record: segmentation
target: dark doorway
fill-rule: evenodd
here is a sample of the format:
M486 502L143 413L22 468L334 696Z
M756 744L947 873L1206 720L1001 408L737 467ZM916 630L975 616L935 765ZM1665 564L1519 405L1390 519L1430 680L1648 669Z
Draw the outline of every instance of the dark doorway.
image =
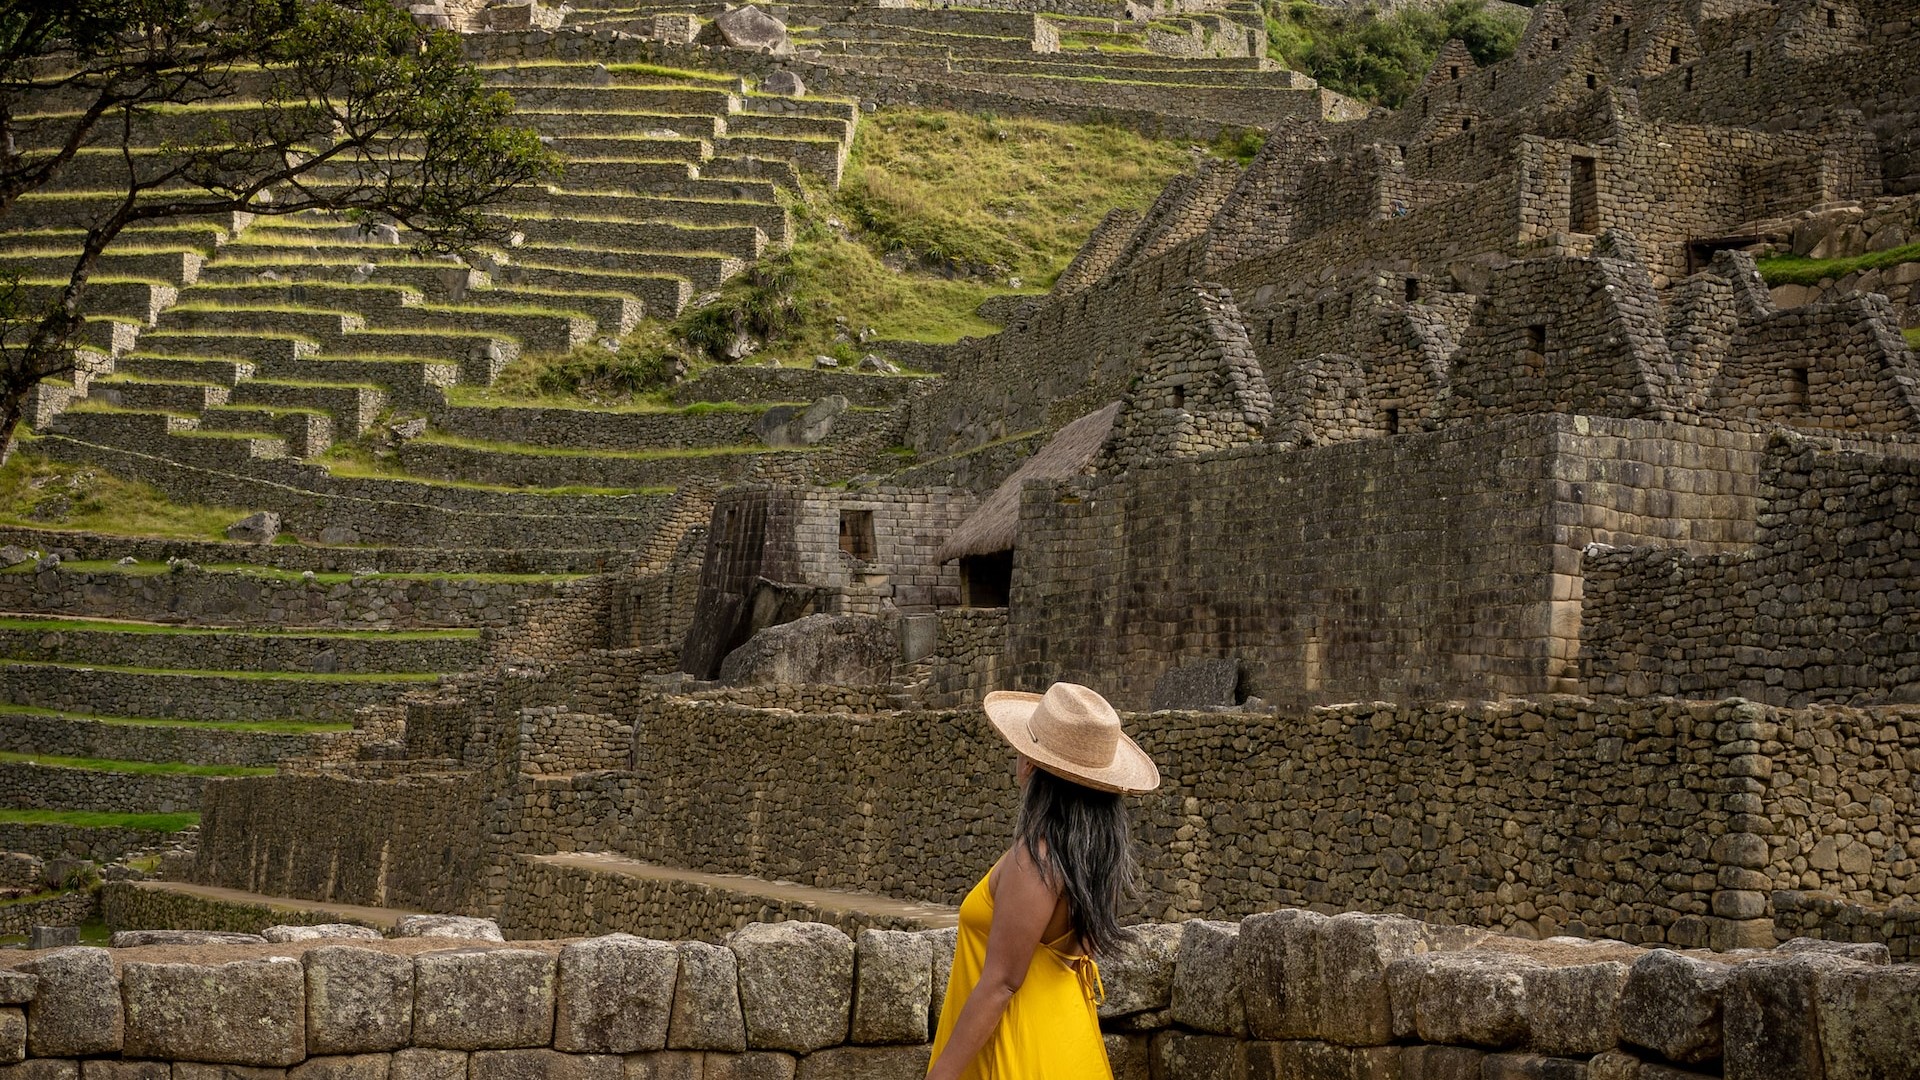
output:
M1014 552L1008 550L983 555L962 557L959 561L962 581L963 606L971 608L986 608L1005 607L1009 605Z
M1573 156L1572 160L1569 220L1570 232L1593 235L1599 231L1599 218L1597 172L1597 160L1589 156Z

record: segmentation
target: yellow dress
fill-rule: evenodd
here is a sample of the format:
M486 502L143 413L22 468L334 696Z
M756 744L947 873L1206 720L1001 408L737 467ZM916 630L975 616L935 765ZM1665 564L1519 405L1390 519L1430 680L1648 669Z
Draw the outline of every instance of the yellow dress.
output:
M1093 958L1064 952L1057 947L1070 934L1036 948L1026 977L1009 1002L996 1029L971 1066L961 1074L964 1080L1113 1080L1098 1023L1097 1006L1104 993ZM955 955L933 1047L933 1060L940 1058L966 1000L983 972L994 902L985 876L961 903Z

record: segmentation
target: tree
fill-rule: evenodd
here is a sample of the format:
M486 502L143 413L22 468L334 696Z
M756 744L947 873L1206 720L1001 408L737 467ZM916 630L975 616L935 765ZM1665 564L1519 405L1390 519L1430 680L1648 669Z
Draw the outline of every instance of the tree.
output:
M0 226L17 221L20 197L46 185L86 150L107 149L112 197L74 223L84 232L68 278L51 291L23 288L16 274L0 282L0 458L9 450L30 389L44 379L72 373L88 283L103 252L131 225L241 213L273 216L320 209L387 217L414 230L422 250L457 251L499 236L503 227L485 210L517 186L557 175L558 161L529 130L510 126L511 99L486 89L452 33L424 30L390 0L0 0Z

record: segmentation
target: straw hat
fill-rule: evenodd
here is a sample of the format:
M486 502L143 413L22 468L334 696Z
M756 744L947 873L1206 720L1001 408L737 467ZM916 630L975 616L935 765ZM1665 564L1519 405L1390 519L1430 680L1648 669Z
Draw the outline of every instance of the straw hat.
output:
M983 705L989 721L1017 751L1048 772L1089 787L1117 793L1143 793L1159 787L1160 777L1156 765L1122 729L1119 715L1102 696L1085 686L1062 682L1053 684L1044 695L1011 691L997 691L986 694Z

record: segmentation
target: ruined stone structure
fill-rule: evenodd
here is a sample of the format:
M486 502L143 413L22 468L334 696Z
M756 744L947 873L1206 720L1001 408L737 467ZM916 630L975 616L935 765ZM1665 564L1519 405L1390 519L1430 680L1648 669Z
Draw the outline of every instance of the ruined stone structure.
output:
M546 945L476 953L563 1018L505 1044L436 1037L416 981L411 1037L315 1050L314 956L275 1061L240 1061L191 1042L42 1051L17 1011L28 1071L69 1074L109 1055L377 1074L416 1068L521 1075L918 1075L943 923L1007 840L1014 796L1006 755L972 707L980 692L1074 679L1108 692L1169 782L1137 807L1144 885L1130 912L1165 963L1110 974L1109 1042L1120 1076L1875 1077L1911 1070L1913 973L1920 890L1920 647L1912 623L1920 424L1920 259L1769 288L1757 258L1900 252L1920 231L1920 20L1895 0L1570 1L1533 8L1516 57L1481 69L1453 44L1401 110L1366 110L1248 54L1242 5L999 2L965 9L783 7L785 42L713 44L709 11L658 3L442 9L487 71L577 165L565 188L529 195L523 247L465 269L387 259L333 222L234 222L217 248L125 257L169 281L112 295L143 306L101 330L92 371L41 398L39 445L200 499L275 511L298 544L174 543L8 529L24 559L0 575L0 607L72 621L1 627L7 752L231 765L257 774L102 778L99 767L0 761L14 808L203 810L160 880L110 884L109 911L144 925L260 930L289 902L317 921L349 904L375 922L415 910L485 915L522 940L618 932L709 943ZM837 178L861 112L902 103L1110 121L1199 136L1258 125L1266 142L1248 166L1203 160L1144 210L1109 213L1047 295L993 305L1005 331L948 345L882 343L907 375L721 365L677 385L671 412L463 404L514 350L553 351L684 305L787 237L776 187ZM820 956L820 1033L795 1044L756 1028L751 951L784 932ZM566 1032L600 990L568 980L570 948L650 963L645 1040L586 1045ZM426 421L396 442L396 475L363 477L302 460L393 405ZM8 821L0 846L47 860L164 846L161 835ZM681 996L732 963L741 1017L711 1043L677 1040ZM437 953L386 944L354 959L423 980ZM861 1014L881 999L907 1020L880 1037ZM121 965L128 1040L145 985ZM263 712L294 729L210 731ZM189 624L144 633L102 619Z

